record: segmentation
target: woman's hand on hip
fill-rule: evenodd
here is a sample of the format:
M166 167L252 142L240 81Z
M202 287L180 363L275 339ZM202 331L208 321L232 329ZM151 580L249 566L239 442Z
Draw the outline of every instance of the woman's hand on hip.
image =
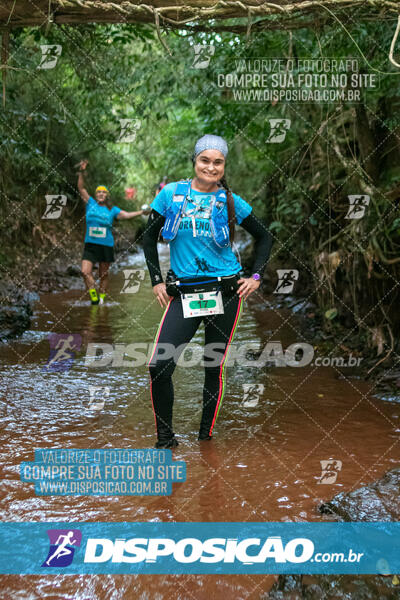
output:
M242 278L238 280L239 287L237 292L241 298L247 299L247 297L259 288L261 283L260 281L257 281L252 278Z
M170 297L167 293L166 291L166 287L165 283L161 283L156 285L153 287L153 292L155 295L161 307L162 306L167 306L171 298Z

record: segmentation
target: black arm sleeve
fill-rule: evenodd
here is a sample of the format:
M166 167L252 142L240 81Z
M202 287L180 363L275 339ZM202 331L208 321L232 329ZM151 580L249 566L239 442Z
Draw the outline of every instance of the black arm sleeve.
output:
M241 223L240 225L255 238L255 255L252 269L253 273L258 273L262 275L270 256L271 249L273 244L273 239L271 234L263 223L256 217L252 211Z
M157 243L160 231L164 224L166 218L153 209L149 216L143 239L143 246L146 262L149 270L152 286L156 285L163 282L162 274L160 269L158 252L157 247Z

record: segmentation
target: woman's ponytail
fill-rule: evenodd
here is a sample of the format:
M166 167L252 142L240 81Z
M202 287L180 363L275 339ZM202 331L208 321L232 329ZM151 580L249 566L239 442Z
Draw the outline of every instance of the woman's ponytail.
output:
M230 189L226 180L225 175L220 179L220 183L226 192L227 200L228 221L229 227L229 238L231 245L234 240L235 228L235 224L236 220L235 211L234 200Z

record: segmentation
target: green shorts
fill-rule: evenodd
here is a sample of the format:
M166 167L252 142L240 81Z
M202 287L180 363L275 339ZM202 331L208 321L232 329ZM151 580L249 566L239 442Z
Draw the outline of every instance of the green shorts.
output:
M85 243L82 260L88 260L94 263L98 263L102 262L106 263L110 263L114 262L114 247L93 243L89 243Z

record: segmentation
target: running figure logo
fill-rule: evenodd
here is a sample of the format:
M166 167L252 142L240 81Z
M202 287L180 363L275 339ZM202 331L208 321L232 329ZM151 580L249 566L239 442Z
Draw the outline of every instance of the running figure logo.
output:
M106 386L107 387L93 386L89 385L89 395L90 397L88 409L93 410L103 410L105 403L105 398L108 398L110 394L110 388Z
M321 460L320 462L322 471L321 475L317 483L320 484L331 484L335 483L337 478L338 474L342 467L342 461L338 460Z
M140 128L141 122L137 119L119 119L120 123L120 132L118 137L117 142L126 143L134 142L136 138L137 132Z
M80 334L49 334L50 352L49 361L44 365L43 370L52 371L66 371L70 369L73 363L75 356L75 352L80 350L82 339Z
M298 280L299 274L298 270L292 269L277 269L278 278L278 282L276 287L273 293L278 294L276 293L285 294L291 293L294 287L294 283Z
M126 269L128 270L123 270L125 281L120 293L135 293L139 290L140 286L140 282L144 280L145 276L145 270L138 270Z
M46 208L44 213L41 219L56 219L60 217L62 212L62 208L66 206L67 198L65 195L45 195L46 203Z
M47 531L50 543L49 551L46 559L41 566L44 567L65 567L70 565L73 560L75 549L81 545L82 537L81 531L77 529L66 530L60 529L52 529Z
M216 270L214 266L213 268L206 260L202 258L196 257L195 262L197 266L197 270L196 274L200 271L204 273L207 272Z
M254 407L258 405L259 400L260 396L264 391L264 384L243 384L244 396L242 404L245 407Z
M286 134L289 129L291 125L291 119L268 119L270 126L270 132L266 141L268 143L280 143L285 140Z
M40 63L37 67L37 69L52 69L56 66L58 59L61 54L62 50L62 45L40 45L42 54Z
M349 202L349 206L348 211L345 217L347 219L360 219L364 216L366 208L369 204L370 200L370 195L348 195Z
M199 45L194 45L194 50L195 54L193 62L191 66L197 69L203 69L207 68L210 62L211 58L215 52L215 46L209 45L197 44Z

